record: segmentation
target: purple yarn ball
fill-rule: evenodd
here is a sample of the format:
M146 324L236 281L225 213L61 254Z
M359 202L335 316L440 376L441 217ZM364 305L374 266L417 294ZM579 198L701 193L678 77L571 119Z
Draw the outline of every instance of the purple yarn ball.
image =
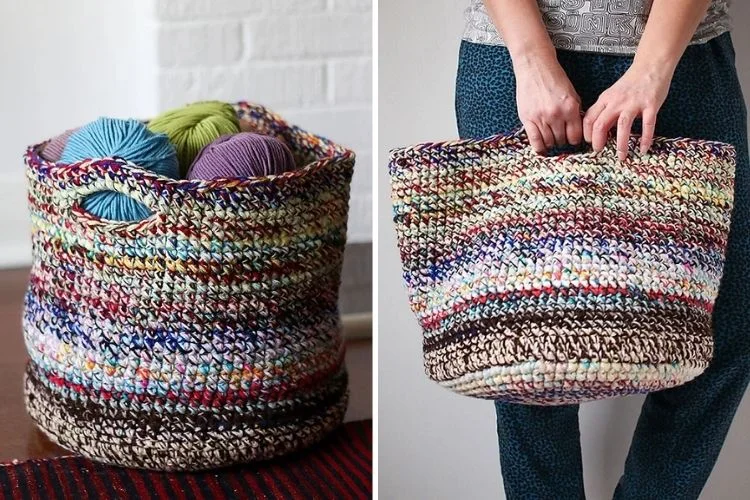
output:
M50 140L41 150L40 155L46 160L53 162L58 162L60 159L70 136L80 129L77 128L66 130L66 131Z
M193 162L187 174L188 179L204 179L256 177L281 174L296 169L294 158L290 150L285 143L274 137L246 132L222 136L203 148Z

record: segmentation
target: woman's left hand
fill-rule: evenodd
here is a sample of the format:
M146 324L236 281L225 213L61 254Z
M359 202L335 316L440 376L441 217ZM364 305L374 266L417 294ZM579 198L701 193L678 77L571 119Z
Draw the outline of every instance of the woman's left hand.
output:
M667 96L673 72L669 64L661 67L651 66L639 66L637 59L615 84L601 94L595 104L589 108L584 117L583 124L584 139L592 144L594 151L600 151L606 144L610 130L616 125L617 129L617 146L618 158L622 160L627 159L629 140L634 119L642 117L642 133L640 143L640 153L645 154L652 145L657 113Z

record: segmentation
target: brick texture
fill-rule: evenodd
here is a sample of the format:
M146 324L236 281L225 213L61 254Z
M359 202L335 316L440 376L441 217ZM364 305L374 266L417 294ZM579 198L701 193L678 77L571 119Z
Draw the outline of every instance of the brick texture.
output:
M236 21L215 23L193 23L182 25L169 25L162 28L158 31L158 59L160 66L165 68L176 67L209 67L219 65L225 65L239 62L243 51L243 33L241 24Z
M203 21L212 19L259 13L263 11L266 1L261 0L155 0L155 13L158 21L190 21L194 20Z
M292 123L335 140L355 150L358 158L353 182L349 233L351 241L370 241L372 209L372 53L372 0L154 0L153 16L157 37L158 107L163 110L197 100L214 99L231 101L248 100L261 103L280 113Z

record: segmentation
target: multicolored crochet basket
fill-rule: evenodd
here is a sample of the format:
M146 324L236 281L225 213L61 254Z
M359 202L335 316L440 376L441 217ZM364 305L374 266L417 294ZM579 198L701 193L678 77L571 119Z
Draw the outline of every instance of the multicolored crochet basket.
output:
M618 162L613 144L598 153L590 152L546 157L534 154L522 134L477 140L424 144L392 151L390 165L394 219L411 307L422 325L426 375L442 385L467 396L529 404L554 405L653 391L685 383L704 371L712 356L711 312L721 278L732 207L735 152L730 145L707 141L657 138L649 155Z
M30 357L25 384L28 412L54 442L93 459L117 465L164 470L204 469L278 456L313 444L341 423L347 404L347 380L337 304L354 156L349 150L291 125L260 106L239 102L236 112L258 131L282 138L292 149L301 169L271 177L214 181L166 179L118 159L98 159L69 165L49 163L38 156L40 145L29 148L25 156L33 231L33 262L23 321L25 340ZM149 218L135 223L103 221L84 211L78 202L87 195L100 190L116 190L140 201L154 212Z

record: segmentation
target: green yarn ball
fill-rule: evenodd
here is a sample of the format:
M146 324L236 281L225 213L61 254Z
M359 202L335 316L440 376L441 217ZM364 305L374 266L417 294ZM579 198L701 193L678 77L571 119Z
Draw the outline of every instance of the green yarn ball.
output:
M179 163L181 176L184 178L194 159L203 148L221 136L240 132L239 120L232 105L217 101L207 101L192 104L165 112L149 122L148 127L153 132L166 134L176 150Z

